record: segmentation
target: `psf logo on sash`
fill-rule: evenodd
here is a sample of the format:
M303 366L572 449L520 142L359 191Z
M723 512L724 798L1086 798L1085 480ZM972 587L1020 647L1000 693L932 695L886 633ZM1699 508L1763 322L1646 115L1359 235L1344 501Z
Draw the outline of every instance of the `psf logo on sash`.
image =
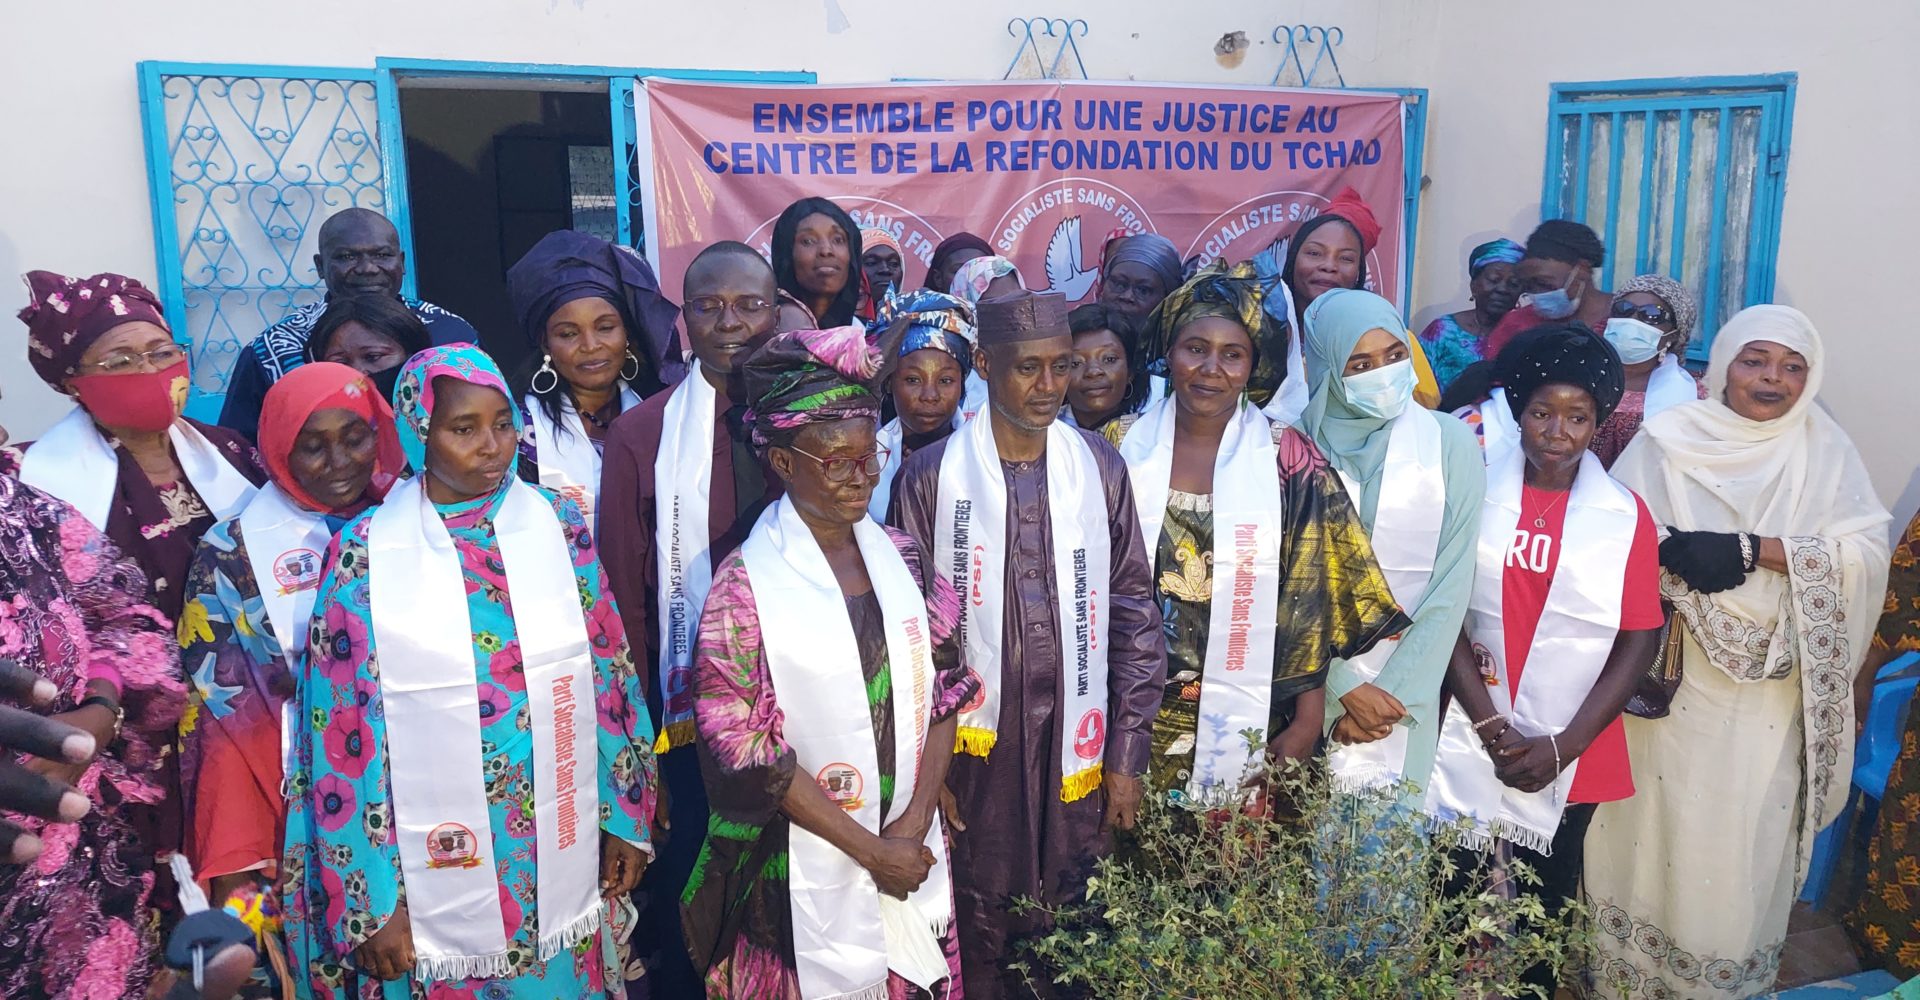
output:
M303 547L281 553L273 562L273 573L280 595L284 596L318 587L322 579L321 554L313 549Z
M864 778L858 769L844 762L834 762L822 768L816 776L816 782L829 799L846 811L853 812L864 807Z
M1104 711L1096 708L1088 710L1080 719L1075 729L1074 748L1077 755L1084 760L1095 760L1100 758L1104 750L1105 732Z
M448 822L435 827L427 834L428 864L429 869L465 869L477 867L482 863L478 853L477 837L472 830L462 824Z

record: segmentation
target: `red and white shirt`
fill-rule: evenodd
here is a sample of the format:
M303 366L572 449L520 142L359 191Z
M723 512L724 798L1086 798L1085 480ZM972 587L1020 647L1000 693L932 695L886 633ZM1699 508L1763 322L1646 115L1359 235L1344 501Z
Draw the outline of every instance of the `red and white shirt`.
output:
M1556 569L1567 512L1568 494L1523 485L1520 518L1504 564L1502 613L1509 680L1517 693ZM1633 542L1627 559L1620 627L1621 632L1658 628L1665 621L1659 597L1658 541L1655 524L1644 502L1635 496L1638 515ZM1634 788L1622 720L1615 718L1584 752L1567 798L1570 803L1597 803L1621 800L1633 796ZM1538 512L1544 512L1545 528L1532 527Z

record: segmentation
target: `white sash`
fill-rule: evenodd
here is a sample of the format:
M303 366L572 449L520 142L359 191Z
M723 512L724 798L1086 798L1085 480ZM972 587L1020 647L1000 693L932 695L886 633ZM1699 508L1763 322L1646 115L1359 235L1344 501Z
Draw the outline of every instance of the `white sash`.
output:
M1374 517L1369 532L1372 548L1393 596L1409 617L1416 617L1427 591L1438 553L1446 503L1442 437L1435 413L1412 406L1392 423ZM1406 724L1400 723L1384 739L1362 744L1337 744L1327 753L1335 784L1344 789L1383 788L1397 783L1403 776L1410 735ZM1359 656L1344 662L1345 668L1367 684L1376 679L1399 645L1399 639L1390 637ZM1359 485L1342 471L1342 480L1357 505L1362 495Z
M1480 423L1484 460L1489 467L1496 466L1508 453L1518 449L1520 442L1520 431L1507 400L1504 388L1493 388L1488 400L1479 403Z
M525 408L533 428L535 451L541 485L579 504L588 525L596 525L595 512L603 457L588 436L570 394L560 393L563 429L550 418L540 398L532 394L525 397ZM621 410L624 414L640 404L641 398L621 381Z
M1202 555L1211 561L1212 591L1208 640L1203 668L1193 771L1187 787L1190 795L1203 802L1235 795L1251 758L1243 730L1260 730L1264 744L1271 711L1283 515L1276 449L1269 420L1257 407L1244 403L1222 439L1213 464L1213 552ZM1150 407L1129 430L1119 450L1127 461L1143 535L1150 553L1157 551L1170 486L1176 417L1175 400L1168 398Z
M784 497L765 510L741 550L752 587L772 684L786 721L782 736L796 756L797 780L812 780L869 832L879 833L888 818L881 811L879 759L858 648L841 590L816 538ZM927 990L949 972L936 936L952 922L953 908L942 823L937 816L924 841L937 860L926 880L904 903L880 893L868 871L825 839L794 825L790 832L788 877L797 974L802 997L887 1000L889 967ZM894 712L894 813L911 801L935 699L930 624L922 593L885 530L869 518L854 526L854 534L884 616ZM889 937L885 909L907 908L902 928L918 934L912 945Z
M324 515L301 507L271 482L261 489L236 518L268 623L293 676L297 678L308 647L309 624L324 569L324 556L332 536ZM293 773L293 715L298 711L296 698L288 698L281 706L281 751L284 776Z
M84 408L76 407L28 449L22 462L20 479L73 505L95 527L104 531L110 518L119 471L116 453ZM220 450L186 420L175 420L168 433L181 470L216 521L233 517L254 495L257 487L220 454Z
M876 482L869 504L869 514L877 521L886 522L891 496L891 486L903 463L902 446L904 432L900 421L897 417L880 427L876 433L876 447L888 451L888 458ZM960 420L956 413L956 421Z
M417 477L400 484L372 517L369 539L369 598L385 720L394 823L418 963L414 975L424 981L507 976L512 967L501 909L481 747L482 737L467 594L458 551ZM508 582L532 719L538 951L547 960L596 931L600 922L598 761L593 661L569 542L548 499L534 488L512 480L494 521Z
M1063 676L1059 720L1063 802L1080 799L1100 785L1108 719L1106 618L1100 591L1111 581L1109 521L1100 469L1081 432L1055 423L1048 428L1046 464L1049 527L1053 551L1059 655ZM1007 514L1005 481L990 419L972 420L948 438L938 477L934 565L948 574L963 599L960 618L964 661L981 682L981 694L960 714L958 743L961 751L987 758L997 738L1004 657L1002 595L1006 577Z
M656 490L655 560L658 586L659 652L655 687L660 693L662 716L656 751L691 744L695 739L691 681L693 654L702 610L712 581L709 520L715 430L716 392L696 359L685 378L672 389L664 410L662 434L654 466Z
M1516 450L1489 471L1473 591L1465 628L1483 670L1495 710L1526 736L1560 733L1572 719L1597 681L1611 652L1621 619L1626 565L1637 525L1637 505L1631 492L1609 477L1595 454L1584 454L1568 503L1559 556L1522 679L1527 688L1515 694L1509 678L1503 618L1504 574L1508 560L1536 558L1513 550L1519 539L1524 456ZM1571 760L1551 786L1527 794L1499 782L1491 759L1457 699L1445 713L1426 809L1444 824L1469 817L1475 824L1464 845L1484 849L1494 837L1548 855L1579 763Z
M1643 406L1643 421L1661 411L1673 406L1698 401L1698 385L1693 376L1683 368L1678 358L1669 352L1662 359L1659 365L1650 373Z
M986 410L989 402L988 387L983 377L975 370L968 373L963 384L963 398L955 416L958 422L965 423Z

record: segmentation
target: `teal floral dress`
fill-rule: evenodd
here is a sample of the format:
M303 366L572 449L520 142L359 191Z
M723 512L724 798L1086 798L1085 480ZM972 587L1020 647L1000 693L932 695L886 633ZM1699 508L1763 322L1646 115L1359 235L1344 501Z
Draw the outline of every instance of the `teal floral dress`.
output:
M411 977L384 983L358 971L350 954L384 925L404 899L399 850L394 840L378 656L369 603L369 571L406 573L406 567L370 566L368 544L372 511L351 521L333 541L312 624L308 660L300 689L296 754L301 766L291 782L285 857L288 890L304 896L285 907L295 953L322 956L306 970L311 996L333 1000L552 1000L622 995L623 983L607 983L603 962L608 930L545 962L538 957L535 823L531 805L537 774L526 685L506 573L492 518L515 479L510 470L500 491L466 503L437 506L460 557L473 635L474 677L482 720L482 751L501 910L514 970L509 976L424 984ZM625 634L588 528L577 506L543 489L567 535L594 658L601 831L649 850L656 789L653 735ZM431 399L419 385L441 374L492 385L499 375L489 359L473 348L439 348L414 357L400 379L402 437L417 465ZM477 374L469 360L455 372L437 356L474 354L485 366Z

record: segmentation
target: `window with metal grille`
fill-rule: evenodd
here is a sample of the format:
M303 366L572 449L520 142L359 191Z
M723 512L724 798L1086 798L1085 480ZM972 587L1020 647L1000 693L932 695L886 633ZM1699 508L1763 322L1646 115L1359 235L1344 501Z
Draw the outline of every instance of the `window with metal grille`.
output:
M1634 274L1658 272L1678 280L1697 295L1701 311L1689 356L1702 362L1719 324L1741 307L1771 301L1786 173L1796 78L1795 74L1552 84L1542 217L1575 219L1595 228L1607 245L1608 261L1598 280L1610 289Z

